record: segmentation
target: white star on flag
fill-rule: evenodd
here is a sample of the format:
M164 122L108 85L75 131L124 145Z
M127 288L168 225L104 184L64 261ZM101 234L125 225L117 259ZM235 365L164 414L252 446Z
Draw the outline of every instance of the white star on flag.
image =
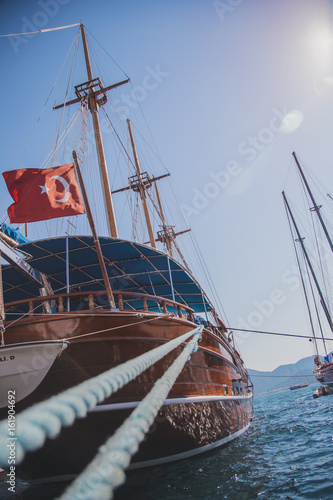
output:
M40 185L38 186L41 188L41 192L40 194L46 193L48 196L48 191L51 189L47 187L46 182L44 186Z

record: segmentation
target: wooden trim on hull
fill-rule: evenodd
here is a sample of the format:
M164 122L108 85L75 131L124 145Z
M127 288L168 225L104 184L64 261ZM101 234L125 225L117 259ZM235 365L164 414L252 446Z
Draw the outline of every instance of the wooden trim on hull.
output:
M109 337L95 342L82 342L70 344L61 357L57 359L43 381L33 394L18 404L17 411L21 411L25 408L78 384L153 348L160 345L167 339L155 338L129 337L125 336L121 339ZM216 342L214 349L199 347L198 351L193 354L180 375L170 393L168 398L192 398L199 397L202 402L206 398L222 400L226 396L226 400L234 396L236 400L248 394L247 380L239 372L236 366L223 356L221 352L217 352L218 343L213 339L208 338L206 342ZM181 347L163 358L152 367L147 369L133 381L106 399L102 404L130 403L140 401L149 391L181 351ZM24 381L29 384L31 375L27 374Z
M162 459L150 460L151 461L132 463L128 468L128 470L132 470L141 468L145 468L164 464L181 460L193 457L210 451L219 447L225 446L235 439L241 436L247 431L251 424L250 421L246 426L233 434L222 439L218 441L212 443L208 445L203 446L197 449L175 455L169 456Z
M174 404L187 403L193 403L215 401L240 400L238 401L247 400L252 400L252 394L247 396L202 396L204 397L199 396L167 399L163 402L163 406ZM132 402L119 403L109 404L104 404L98 405L89 411L89 413L94 413L99 412L120 410L136 408L140 403L140 401L134 401Z
M201 453L228 443L247 430L253 415L253 399L249 390L252 385L239 355L230 345L224 331L212 326L204 328L198 350L192 354L171 390L138 452L133 459L133 463L165 463ZM81 383L177 337L197 326L177 309L173 315L165 309L162 314L145 310L141 312L96 310L92 309L67 312L61 311L54 314L32 314L13 322L8 321L6 325L6 341L16 342L56 339L68 339L70 344L61 357L55 361L50 371L37 389L17 406L18 413L33 404ZM28 453L22 464L17 467L18 478L30 479L78 475L94 457L99 447L110 437L129 415L131 411L145 396L181 352L183 346L180 346L144 371L131 382L106 399L83 419L77 419L72 427L64 428L55 440L48 439L43 448L35 453Z
M79 315L47 315L30 317L8 326L6 331L8 340L11 339L11 343L52 338L70 338L70 344L61 358L57 359L43 383L29 400L24 400L18 411L28 406L69 388L156 347L190 330L194 324L182 318L159 315L151 315L156 318L153 322L139 323L128 327L128 318L121 313L101 314L92 313ZM247 374L235 364L236 357L224 340L205 328L197 352L192 355L170 395L171 398L195 396L239 396L247 393ZM156 366L140 376L137 383L132 384L133 389L122 389L110 400L104 402L107 404L137 401L142 399L151 388L153 384L180 352L180 348L159 361ZM88 335L93 331L104 330L104 334ZM237 388L242 394L232 392L236 384L243 386ZM71 339L72 335L83 335L83 337ZM119 331L115 327L126 327ZM151 318L148 313L144 318Z

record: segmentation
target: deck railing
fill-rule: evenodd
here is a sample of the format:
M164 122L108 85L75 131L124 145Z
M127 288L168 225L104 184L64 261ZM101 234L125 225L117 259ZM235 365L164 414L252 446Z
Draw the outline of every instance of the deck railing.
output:
M85 292L75 292L36 297L8 303L5 304L5 310L7 314L22 312L29 315L40 314L40 308L42 307L44 313L64 313L78 311L78 309L83 310L109 309L108 301L106 291L89 291ZM194 310L186 305L161 297L142 293L121 291L113 291L116 302L117 310L122 311L149 312L149 306L152 313L153 308L157 309L165 314L170 313L170 307L174 312L175 316L182 318L186 316L189 320L193 322L194 316ZM131 304L131 300L136 302L136 305ZM137 304L139 300L142 304ZM154 305L149 305L152 301Z

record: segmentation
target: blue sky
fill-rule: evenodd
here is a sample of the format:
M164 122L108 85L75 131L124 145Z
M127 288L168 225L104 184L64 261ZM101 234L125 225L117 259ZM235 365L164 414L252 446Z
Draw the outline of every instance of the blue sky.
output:
M113 95L119 109L136 116L142 108L164 164L172 176L174 185L214 282L230 325L235 328L248 326L260 330L309 334L301 291L296 280L295 259L281 195L283 188L289 197L302 205L292 154L294 150L329 190L333 188L331 171L333 112L332 3L324 0L228 0L222 1L186 0L116 0L108 1L65 0L15 1L3 0L0 4L0 34L19 33L80 22L85 24L88 31L112 56L123 71L113 64L106 74L107 84L124 79L124 71L130 77L139 102L126 101L123 88ZM49 125L43 123L29 145L21 164L20 159L77 30L71 29L34 35L0 39L2 108L1 171L22 167L39 166L48 152L48 144L54 136L52 117ZM309 340L286 339L256 334L234 334L248 368L268 370L313 354ZM7 196L1 207L2 221L10 200ZM3 182L0 186L0 198L5 197L6 190ZM118 189L122 183L109 174ZM79 66L80 83L86 80ZM64 94L60 92L56 102L61 104ZM53 94L47 106L52 107L55 99ZM157 175L165 172L158 163Z

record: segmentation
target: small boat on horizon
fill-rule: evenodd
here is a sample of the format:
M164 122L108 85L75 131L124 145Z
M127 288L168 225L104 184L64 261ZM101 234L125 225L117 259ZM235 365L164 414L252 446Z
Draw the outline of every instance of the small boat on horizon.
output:
M309 383L299 383L301 384L294 385L289 387L290 390L295 390L306 387L310 385Z

